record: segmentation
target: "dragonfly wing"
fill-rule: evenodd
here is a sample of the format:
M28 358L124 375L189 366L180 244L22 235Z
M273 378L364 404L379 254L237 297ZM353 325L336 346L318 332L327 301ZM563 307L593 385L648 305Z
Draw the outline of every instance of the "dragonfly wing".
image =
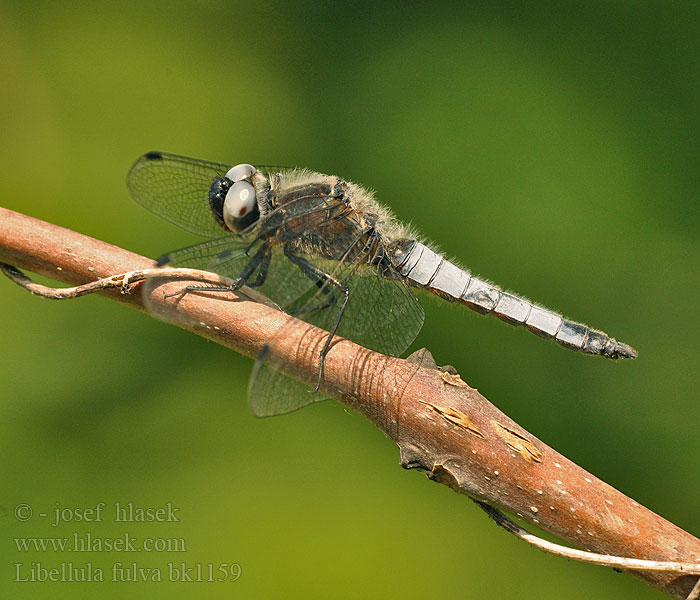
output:
M307 255L303 257L345 285L349 291L349 299L337 330L336 334L369 348L393 356L400 355L413 341L421 328L424 316L422 307L404 281L391 269L368 265L364 255L351 262L338 262ZM283 328L269 342L255 366L249 387L249 399L252 411L258 417L271 416L290 412L314 402L327 399L322 392L312 394L309 385L291 379L280 370L280 355L275 350L276 346L288 338L291 323ZM315 284L286 306L287 310L301 319L328 331L332 328L338 313L343 292L327 284L321 289ZM315 362L318 366L320 347L312 349L317 355ZM328 306L331 294L335 299L334 305Z
M250 262L255 253L255 247L249 250L250 244L234 235L225 237L209 240L171 252L159 258L157 263L161 266L189 268L212 272L233 279L237 278ZM143 282L143 297L145 306L151 314L169 321L177 320L184 324L187 320L184 315L170 311L165 312L160 294L153 295L154 291L163 284L171 283L168 278L152 277ZM183 294L187 286L210 287L216 285L185 281L180 283ZM176 308L180 293L167 291L176 294L165 302L172 302ZM153 302L157 297L159 302Z
M211 239L221 236L222 230L213 216L209 204L209 191L211 184L229 171L230 165L201 160L162 152L153 151L142 156L134 163L127 177L127 187L133 199L153 213L185 230ZM285 220L306 218L339 202L339 198L327 184L326 195L318 189L309 188L309 195L302 195L268 213L263 221L250 228L262 236L278 227L280 212ZM289 168L268 165L256 167L261 171L269 175Z
M240 236L231 235L220 238L209 240L168 253L159 259L159 264L163 266L193 268L213 272L233 280L240 277L259 251L267 252L269 260L260 262L252 272L246 283L278 306L284 307L303 294L313 284L285 257L281 246L268 247L264 240L254 238L252 242ZM151 278L144 283L146 306L154 313L160 312L150 303L151 292L165 281L161 279ZM201 284L196 283L192 285L209 287L210 284Z
M222 235L222 230L213 217L209 207L208 194L211 183L216 179L224 176L231 166L159 152L149 152L138 159L132 167L127 177L127 187L133 199L153 213L187 231L209 238L214 238Z

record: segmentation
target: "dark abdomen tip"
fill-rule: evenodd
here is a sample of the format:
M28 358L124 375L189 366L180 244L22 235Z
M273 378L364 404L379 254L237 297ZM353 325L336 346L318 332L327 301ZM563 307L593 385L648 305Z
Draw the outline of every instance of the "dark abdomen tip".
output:
M614 350L614 358L632 359L637 358L638 355L636 350L630 346L626 344L617 341Z

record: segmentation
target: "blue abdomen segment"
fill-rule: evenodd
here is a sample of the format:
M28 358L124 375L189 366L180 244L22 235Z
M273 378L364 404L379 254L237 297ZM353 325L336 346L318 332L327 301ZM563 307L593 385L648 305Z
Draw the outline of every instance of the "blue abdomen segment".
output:
M570 349L614 359L621 358L636 358L637 354L632 347L617 341L601 331L590 329L585 325L564 319L561 315L512 294L503 291L498 287L473 275L468 271L460 268L418 241L403 239L388 245L387 252L394 266L410 285L426 289L450 301L459 302L482 314L492 314L513 325L524 327L543 338L549 338Z

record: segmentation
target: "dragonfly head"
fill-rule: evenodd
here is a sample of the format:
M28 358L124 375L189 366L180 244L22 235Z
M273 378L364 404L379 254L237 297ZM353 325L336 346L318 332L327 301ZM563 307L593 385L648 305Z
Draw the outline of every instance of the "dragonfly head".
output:
M253 180L258 171L250 164L240 164L231 168L224 177L215 179L210 186L208 197L211 211L221 227L229 231L237 233L242 231L257 221L260 216L260 211L256 197L256 191Z

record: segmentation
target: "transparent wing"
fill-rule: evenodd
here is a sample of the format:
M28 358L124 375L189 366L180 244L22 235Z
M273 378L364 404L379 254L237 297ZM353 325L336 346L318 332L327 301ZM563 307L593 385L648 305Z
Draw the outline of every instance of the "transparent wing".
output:
M207 241L173 251L158 258L159 266L184 267L217 273L231 279L238 277L254 255L255 251L250 254L249 249L250 244L236 236L232 235ZM167 278L152 277L144 281L142 295L145 306L152 315L170 322L176 320L183 324L191 324L183 313L170 310L160 304L161 294L152 294L159 286L169 283ZM165 300L172 303L172 308L176 308L180 295L175 287L171 293L176 294L171 298ZM188 282L182 282L179 288L184 291L187 286ZM191 285L206 287L210 287L209 284L192 283ZM152 302L154 298L160 299L157 303Z
M368 254L362 252L351 260L329 260L309 252L300 256L347 287L349 291L349 299L337 330L336 334L374 350L394 356L400 355L414 340L423 323L423 309L401 277L391 267L367 265ZM281 245L268 247L263 239L257 238L251 242L243 237L231 235L201 243L168 253L161 260L162 264L208 270L236 280L260 249L266 249L269 254L269 264L262 263L251 275L248 283L254 283L264 268L264 276L256 290L296 317L328 331L333 327L343 295L343 291L327 283L320 286L287 258ZM261 417L287 413L313 402L327 399L322 393L312 394L309 387L283 374L274 362L264 364L259 360L254 368L249 390L250 405L254 414ZM288 328L284 325L268 343L270 350L287 337ZM161 282L153 279L145 281L145 295L147 306L150 293ZM331 244L330 234L314 231L315 243ZM336 240L343 240L345 236L336 236ZM155 315L159 310L151 308ZM320 352L320 346L313 351Z
M223 231L211 214L208 198L209 189L213 181L224 176L232 166L156 151L152 151L139 158L132 167L127 177L127 188L133 199L153 213L187 231L209 238L220 237ZM309 195L300 195L292 201L270 213L263 222L252 227L262 234L279 226L279 219L270 218L285 212L285 218L303 218L334 201L329 189L325 195L319 194L318 190L310 191ZM267 174L288 169L271 165L264 165L255 167Z
M208 193L211 183L217 178L224 176L231 166L159 152L149 152L138 159L132 167L127 177L127 187L132 198L147 209L165 220L193 233L210 238L219 237L223 231L212 216L208 202Z
M376 351L395 356L400 355L413 341L421 328L424 316L422 307L400 276L391 267L378 267L367 264L367 255L360 255L353 260L340 262L325 260L313 255L303 255L306 260L344 284L349 290L349 299L335 335L346 338ZM275 347L288 338L289 325L282 328L269 343L263 360L257 362L249 385L249 399L252 411L258 418L287 413L327 397L320 392L313 394L308 386L284 375L279 368ZM320 288L315 284L286 306L287 310L301 319L328 331L332 328L340 307L343 292L327 284ZM315 361L318 366L321 345L313 350L317 355ZM335 301L330 306L329 299L332 295Z
M284 254L281 246L267 246L264 240L257 238L251 242L239 236L231 235L225 237L209 240L184 248L170 252L159 259L159 264L169 266L190 268L213 272L232 279L238 279L260 250L267 251L269 258L268 262L262 261L252 272L248 280L249 287L255 285L255 289L281 307L285 307L308 291L313 284ZM151 306L149 300L152 290L163 282L154 278L145 282L144 297L151 312L157 314L158 310Z

